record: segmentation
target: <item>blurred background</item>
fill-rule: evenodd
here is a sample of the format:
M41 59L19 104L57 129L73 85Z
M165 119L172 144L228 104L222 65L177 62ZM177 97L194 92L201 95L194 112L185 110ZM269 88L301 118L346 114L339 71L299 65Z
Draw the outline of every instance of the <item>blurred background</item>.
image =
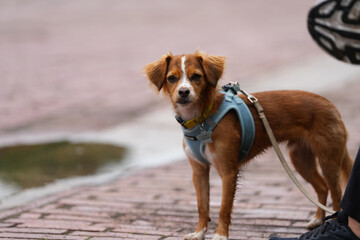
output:
M142 0L60 0L56 1L40 0L1 0L0 8L0 147L6 147L23 144L41 144L60 141L71 142L93 142L105 144L103 152L109 152L108 147L118 147L119 152L107 157L111 160L122 158L119 162L96 168L109 175L107 179L117 176L130 167L146 167L184 158L181 148L181 133L173 117L170 105L154 92L142 72L144 66L170 51L174 54L191 53L198 49L214 55L224 55L227 59L225 74L221 84L230 81L239 81L243 88L249 91L258 91L283 88L303 89L323 94L342 103L338 107L344 115L360 110L355 104L341 110L341 106L347 106L346 101L355 102L346 96L333 94L337 88L346 86L354 92L358 90L359 69L331 58L314 43L307 31L306 21L307 13L315 0L290 1L286 0L221 1L159 0L148 1ZM12 182L3 176L0 185L7 189L0 200L3 205L24 191L17 181ZM346 121L349 130L352 154L360 143L359 134L351 131L359 117ZM74 181L57 181L63 177L55 175L55 182L47 191L72 186ZM6 154L0 150L0 159L3 169L10 165L3 160L10 154L8 148ZM92 175L84 181L78 179L78 184L93 180L97 169L79 175ZM72 151L78 156L84 155L84 147L76 145ZM53 168L61 166L51 162L54 157L51 151L47 158ZM25 152L16 159L24 159L31 153ZM11 168L25 168L21 161ZM78 162L76 168L84 169L83 163ZM44 180L38 187L53 181ZM65 153L60 158L71 159ZM34 191L26 195L37 195ZM19 153L19 147L12 152ZM69 174L64 174L64 178L69 178Z
M83 131L106 128L133 117L161 103L162 99L154 94L143 77L142 70L146 64L156 60L162 55L170 51L174 54L191 53L198 48L211 54L228 57L225 79L231 81L245 81L258 74L323 53L312 41L306 29L306 15L314 0L292 1L280 0L270 1L164 1L135 1L127 0L115 1L85 0L54 1L38 0L27 1L2 0L0 4L1 37L0 42L0 74L1 78L0 133L52 131L64 132Z

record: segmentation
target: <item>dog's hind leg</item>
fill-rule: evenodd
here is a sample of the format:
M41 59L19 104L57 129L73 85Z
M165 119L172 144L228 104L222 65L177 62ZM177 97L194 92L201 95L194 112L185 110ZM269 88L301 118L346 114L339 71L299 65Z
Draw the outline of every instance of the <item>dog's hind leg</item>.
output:
M353 165L353 161L348 152L347 149L346 149L342 163L341 176L342 187L343 191L345 190Z
M328 192L328 188L326 183L323 178L318 171L315 156L312 150L301 141L290 141L288 144L289 154L292 162L295 168L302 177L308 182L312 185L316 192L318 197L318 201L324 205L326 205L326 203ZM325 211L318 207L314 217L308 224L307 227L311 229L316 227L322 224L322 218L325 217Z
M326 151L322 151L322 152L318 154L319 162L320 167L321 167L324 178L329 188L332 200L332 206L335 211L340 211L340 203L342 195L342 192L340 183L340 179L342 163L344 158L345 151L342 144L337 146L329 147Z

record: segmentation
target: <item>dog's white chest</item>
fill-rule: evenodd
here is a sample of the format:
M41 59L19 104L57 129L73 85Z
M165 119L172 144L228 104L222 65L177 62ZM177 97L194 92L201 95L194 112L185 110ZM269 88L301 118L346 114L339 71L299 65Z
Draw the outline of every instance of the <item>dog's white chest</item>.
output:
M214 165L214 161L216 157L216 156L215 152L213 152L209 149L208 144L206 144L204 150L204 154L206 159L210 164ZM198 161L199 162L204 163L197 159L196 157L193 153L191 149L185 141L184 143L184 150L186 155L190 158Z

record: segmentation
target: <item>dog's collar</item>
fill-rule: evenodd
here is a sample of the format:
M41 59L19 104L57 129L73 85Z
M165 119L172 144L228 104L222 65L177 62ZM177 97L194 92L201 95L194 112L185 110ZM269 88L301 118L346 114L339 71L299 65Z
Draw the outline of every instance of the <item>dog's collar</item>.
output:
M196 117L190 120L186 121L185 121L178 115L175 116L176 119L184 128L189 129L193 128L199 124L200 123L204 122L208 117L212 109L213 105L214 104L210 104L207 108L204 109L200 117Z

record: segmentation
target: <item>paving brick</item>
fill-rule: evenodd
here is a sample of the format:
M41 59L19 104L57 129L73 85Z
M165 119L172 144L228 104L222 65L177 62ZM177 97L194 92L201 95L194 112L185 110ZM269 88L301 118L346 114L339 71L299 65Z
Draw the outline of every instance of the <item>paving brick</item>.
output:
M155 229L153 230L149 229L131 228L116 228L111 230L113 231L111 232L127 233L143 235L152 235L159 236L163 235L170 236L175 232L167 230L163 229Z
M5 222L16 223L21 227L30 228L46 228L61 229L76 230L83 229L81 230L92 231L104 231L107 229L104 227L94 226L90 226L93 225L87 222L73 221L68 220L66 221L55 220L35 219L26 219L12 218L14 219L9 219Z
M110 216L110 214L108 213L100 212L100 210L96 212L94 211L88 211L82 210L84 211L78 211L75 209L47 209L41 208L43 209L34 209L34 212L37 213L48 215L64 215L79 216L97 218L106 218Z
M76 199L66 198L61 200L60 204L73 205L82 205L95 206L107 208L117 208L121 209L132 208L136 206L136 204L126 203L120 202L106 201L86 200Z
M111 222L112 220L110 217L106 218L95 217L93 216L89 217L81 216L68 215L60 214L52 214L44 217L43 219L54 220L65 220L85 222L91 222L89 223L98 222Z
M19 218L25 218L34 219L39 218L43 215L42 214L36 213L24 213L20 215Z
M288 227L293 226L294 228L294 225L292 225L292 221L288 220L281 220L271 219L267 219L263 217L258 219L253 219L245 218L242 216L233 216L232 219L232 224L235 225L251 225L270 226L279 226ZM307 227L305 226L300 226L303 227Z
M64 239L73 240L84 240L84 237L77 236L61 235L43 234L24 233L1 233L1 237L12 239L17 239L15 238L22 239L43 239L60 240Z
M13 228L0 228L0 233L6 233L4 232L13 233L38 233L55 234L64 234L69 231L67 230L69 229L58 229L40 228L27 228L15 227Z
M16 224L10 223L6 223L0 222L0 228L11 227L15 225Z
M0 237L0 240L25 240L23 238L19 239L21 238L6 238Z
M98 238L101 239L136 239L153 240L157 240L162 238L162 236L158 234L153 235L152 233L139 234L127 233L108 232L104 233L87 232L81 231L75 231L70 234L70 236L79 236L92 237L96 239Z

